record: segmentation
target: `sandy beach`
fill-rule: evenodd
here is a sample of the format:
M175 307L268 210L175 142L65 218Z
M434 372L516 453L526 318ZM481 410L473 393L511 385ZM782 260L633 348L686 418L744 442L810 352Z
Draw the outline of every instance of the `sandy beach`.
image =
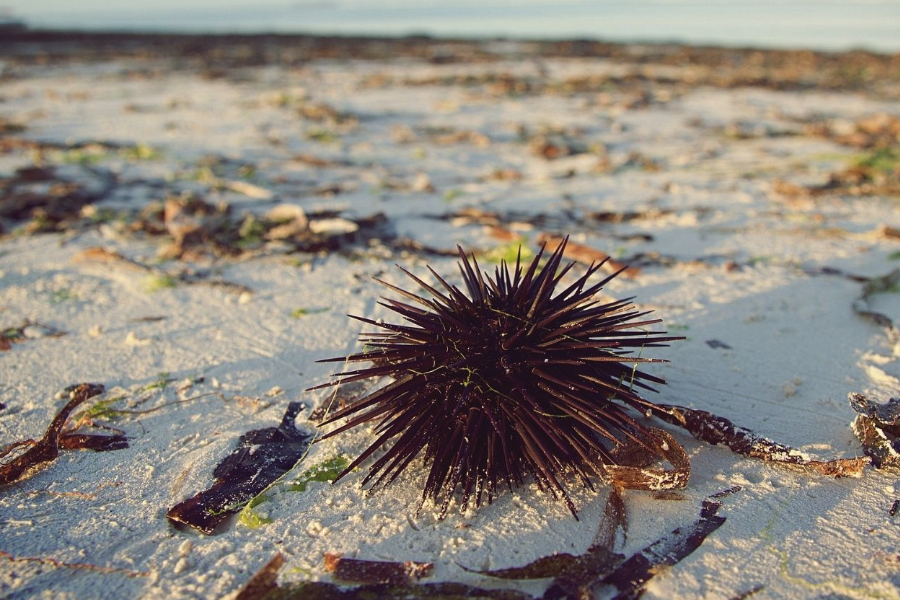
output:
M359 386L308 392L347 366L317 361L361 351L364 326L346 315L398 321L378 300L398 297L372 278L407 288L414 285L394 264L426 278L429 265L459 286L457 243L488 269L570 235L567 257L580 263L567 282L601 258L630 268L603 288L603 299L629 298L664 321L653 328L687 338L653 354L671 362L646 366L668 382L647 400L705 411L800 452L804 461L864 458L856 472L836 478L801 465L784 466L702 441L680 427L634 414L671 434L690 458L690 478L684 489L623 491L628 530L618 527L609 550L627 558L696 523L706 500L723 491L717 515L726 519L691 552L656 569L632 589L601 578L589 586L596 598L900 598L900 524L896 453L872 465L851 425L857 417L847 394L861 394L877 406L900 394L900 271L900 55L548 42L399 39L55 34L35 32L10 35L0 45L0 447L41 438L77 383L100 383L106 390L77 407L65 427L127 439L127 447L103 452L65 449L35 473L0 488L0 595L4 598L233 598L276 553L285 557L276 579L283 592L306 582L340 583L326 554L361 560L433 564L422 584L451 582L468 585L467 597L542 597L553 578L505 579L480 573L522 566L555 553L588 553L609 513L610 486L596 480L594 490L573 486L579 520L530 481L477 509L452 503L445 519L431 502L419 505L427 471L417 460L390 486L370 493L360 485L365 467L332 485L326 475L373 443L373 428L361 427L305 448L301 461L249 508L217 525L212 535L172 524L166 512L215 483L214 471L247 431L278 427L291 402L302 404L292 423L299 435L315 436L321 415L365 391Z

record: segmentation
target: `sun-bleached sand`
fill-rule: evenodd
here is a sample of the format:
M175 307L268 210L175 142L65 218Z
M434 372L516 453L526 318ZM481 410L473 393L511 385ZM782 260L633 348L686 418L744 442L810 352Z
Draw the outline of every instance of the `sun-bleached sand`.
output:
M883 327L853 311L868 279L891 273L900 257L900 140L897 59L874 81L828 79L839 70L826 60L798 74L764 53L740 67L697 56L680 62L645 46L585 57L514 42L419 43L411 50L313 51L294 60L222 59L131 48L37 52L11 44L0 58L0 173L4 207L0 245L0 328L17 331L0 355L0 444L39 437L64 403L63 388L79 382L102 383L110 411L81 414L126 434L130 447L110 452L68 451L28 479L0 489L0 593L5 598L209 598L233 595L277 552L286 556L279 582L332 580L322 558L329 552L366 560L434 562L433 580L542 594L548 580L509 582L471 572L519 566L556 552L583 553L593 541L609 492L603 484L573 494L580 521L530 482L477 510L453 507L443 521L429 502L418 510L426 471L416 462L392 486L369 495L359 485L364 469L337 483L311 481L301 493L287 485L307 469L339 456L355 457L373 441L372 429L361 428L313 445L299 466L254 509L255 527L234 519L213 536L172 527L167 510L213 483L213 470L246 431L278 425L290 400L305 404L296 426L313 432L312 412L329 401L331 391L306 392L342 366L315 362L359 350L360 325L346 314L397 320L377 299L390 293L371 278L411 286L395 262L424 277L427 263L459 283L452 251L460 243L488 266L522 243L534 253L541 236L569 235L575 243L635 268L604 288L610 298L632 297L684 340L653 354L672 362L647 368L668 381L650 400L709 411L820 460L863 456L846 395L857 391L880 403L900 394L898 351ZM735 598L754 590L757 598L900 598L900 524L889 512L900 493L895 472L866 467L860 477L834 478L742 457L657 421L685 447L693 465L688 487L671 494L626 490L628 529L614 549L628 557L662 536L695 521L704 497L738 485L718 512L727 519L696 551L648 581L644 598ZM900 319L897 289L889 285L865 299L870 310ZM214 215L171 214L189 196L231 209ZM63 208L33 213L48 196L64 198ZM26 197L39 199L17 212L9 207Z

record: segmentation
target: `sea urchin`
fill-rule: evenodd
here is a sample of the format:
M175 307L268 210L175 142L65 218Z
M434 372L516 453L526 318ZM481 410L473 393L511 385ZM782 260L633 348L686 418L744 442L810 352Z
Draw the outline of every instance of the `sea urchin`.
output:
M644 320L628 299L603 303L595 296L618 272L590 286L587 282L603 265L595 264L561 292L556 289L575 264L562 265L565 241L544 262L544 247L527 267L518 258L512 271L502 262L491 279L460 247L460 269L467 294L429 268L441 290L399 267L432 297L425 298L380 280L376 280L419 306L388 299L379 303L402 316L406 324L392 324L350 315L382 331L360 335L365 351L321 362L372 362L372 366L335 375L336 379L318 388L372 378L390 377L393 381L329 416L323 425L348 417L348 421L323 437L330 437L375 420L377 438L338 478L343 477L378 450L390 445L370 466L362 484L388 485L421 453L429 470L422 499L431 498L445 515L451 498L460 490L462 504L490 502L501 485L512 488L531 475L541 489L564 500L574 515L576 511L565 486L572 474L590 489L590 475L604 476L605 465L617 464L616 449L635 444L657 457L666 444L627 413L625 405L644 412L650 404L634 388L652 389L646 382L662 384L664 380L637 369L637 364L662 360L630 355L637 349L662 346L676 338L643 329L660 319Z

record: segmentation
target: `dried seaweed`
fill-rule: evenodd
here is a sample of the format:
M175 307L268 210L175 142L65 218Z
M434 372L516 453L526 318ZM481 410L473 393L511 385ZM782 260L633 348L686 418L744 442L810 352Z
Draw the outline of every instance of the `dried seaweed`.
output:
M410 600L422 599L459 600L534 600L531 595L517 590L501 589L485 589L465 584L452 582L430 583L414 585L396 586L385 584L373 584L346 588L327 582L301 582L282 587L266 596L264 600L308 600L314 598L318 600L396 600L400 598Z
M644 586L653 576L676 564L696 550L708 536L725 522L725 518L716 514L722 503L714 500L734 493L741 488L735 486L711 496L703 501L699 520L687 528L677 528L629 558L611 551L607 532L624 526L624 510L618 490L611 493L597 539L603 539L602 543L595 542L584 554L577 556L563 553L541 558L523 567L473 572L497 578L518 580L555 577L543 596L543 600L587 600L604 586L614 586L618 591L617 599L637 599L644 593ZM338 555L325 554L326 569L338 579L366 583L360 586L342 587L328 582L300 582L279 586L274 582L284 557L277 555L250 580L237 596L238 600L282 600L307 598L369 600L404 598L418 598L516 600L533 600L531 595L512 589L484 589L453 582L415 584L414 580L428 575L433 567L432 563L369 561L343 558ZM747 597L759 590L755 587L742 597Z
M613 586L619 591L614 600L631 600L639 598L643 595L647 581L664 570L676 564L696 550L710 534L716 530L725 522L725 518L716 514L722 503L709 499L703 501L699 520L686 528L677 528L666 536L652 543L625 561L609 575L603 579L602 584Z
M0 485L7 485L28 477L57 457L60 449L89 449L97 451L105 451L121 449L128 446L127 439L122 435L99 435L75 433L64 429L72 412L85 401L102 393L104 389L103 385L84 383L70 388L70 400L56 415L48 427L44 436L39 440L24 440L11 445L3 451L1 458L8 456L13 450L25 446L31 446L26 451L15 458L0 465Z
M577 556L566 553L558 553L540 558L523 566L493 570L481 571L462 568L483 575L503 579L521 580L528 579L554 578L544 594L544 599L575 598L591 598L591 588L607 575L623 561L625 557L612 551L615 545L617 533L620 529L624 532L627 528L624 502L618 489L612 487L598 531L592 544L585 553Z
M828 461L811 460L801 452L791 447L765 438L748 429L738 426L729 420L705 411L673 405L648 403L647 408L654 415L663 420L683 428L696 438L713 445L722 444L737 454L761 459L768 462L801 466L809 468L821 474L836 477L858 477L869 460L864 458L835 459Z
M284 564L286 558L280 553L278 553L264 565L244 586L236 596L234 600L261 600L274 591L278 589L277 582L276 583L278 573Z
M237 595L235 600L307 600L313 598L320 600L395 600L399 598L415 599L422 598L439 598L443 600L533 600L531 595L514 590L494 589L484 589L465 584L449 582L418 584L411 583L405 584L380 583L349 587L344 587L328 582L313 582L305 581L278 586L276 580L278 573L284 562L282 554L277 554L253 576ZM382 565L375 570L386 569L403 573L408 571L407 563L386 562L374 564ZM371 563L374 561L354 561L361 563ZM339 563L351 559L338 559Z
M408 561L402 562L376 561L345 558L338 554L326 553L324 558L326 571L332 573L335 579L352 582L398 585L407 585L431 574L434 567L433 563Z
M891 398L884 404L878 405L871 402L866 396L856 393L850 393L848 397L850 405L857 414L851 425L855 433L862 443L864 453L872 459L873 466L877 468L888 466L900 466L900 398Z
M11 178L0 178L0 192L4 198L0 206L0 218L18 222L27 222L22 231L29 234L53 231L64 231L74 222L80 220L82 208L103 199L115 186L115 177L110 173L93 170L92 174L99 177L100 183L93 186L61 178L53 167L32 166L18 169Z
M291 402L288 407L280 425L247 432L240 437L237 448L220 463L213 472L216 481L212 487L180 503L168 511L167 518L174 524L188 525L206 534L211 534L231 515L237 512L291 468L303 457L312 438L311 434L296 430L294 420L304 406L299 402Z

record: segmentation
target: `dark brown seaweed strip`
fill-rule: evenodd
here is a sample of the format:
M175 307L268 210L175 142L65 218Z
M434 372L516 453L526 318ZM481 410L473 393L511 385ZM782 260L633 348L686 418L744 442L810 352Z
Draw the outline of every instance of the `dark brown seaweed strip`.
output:
M325 565L326 571L331 572L336 580L365 583L400 585L407 585L417 580L430 575L434 567L433 563L407 561L403 562L376 561L345 558L337 554L325 553Z
M565 553L560 553L542 557L524 566L485 571L479 571L461 567L466 570L488 576L505 579L537 579L555 577L543 596L546 600L568 598L590 598L592 594L591 588L598 581L605 577L624 559L623 555L612 552L615 543L617 530L627 528L624 503L618 490L614 487L609 496L600 525L593 544L584 554L576 556Z
M616 487L612 487L605 506L603 516L592 544L592 546L600 546L612 550L615 546L618 530L621 529L623 533L623 538L627 537L628 522L626 509L622 495L622 491Z
M714 499L723 498L738 492L742 490L742 486L738 485L734 485L734 486L713 494L708 497Z
M523 566L492 570L480 571L467 568L463 566L462 568L468 571L495 578L517 580L538 579L554 577L567 572L577 566L583 555L578 556L566 553L555 553L548 556L541 557Z
M58 445L60 449L88 449L96 451L109 451L128 448L128 439L123 435L118 434L114 435L101 435L69 433L64 433L60 436Z
M70 400L56 415L48 427L44 436L39 441L27 440L13 444L10 448L31 444L29 449L14 459L0 465L0 485L6 485L17 481L57 458L60 448L75 449L113 450L127 447L127 440L122 435L102 436L63 433L63 428L72 412L85 401L102 393L104 389L103 385L86 383L75 386L70 393Z
M216 481L212 487L180 503L168 511L167 518L175 524L188 525L206 534L211 534L225 520L240 509L296 464L304 454L312 438L310 434L298 431L294 426L293 422L303 405L297 402L291 402L280 425L247 432L240 437L237 448L222 461L213 472Z
M803 453L791 447L760 436L750 430L736 425L727 419L708 412L675 405L660 404L654 405L648 403L647 407L656 416L663 420L683 428L696 438L713 445L722 444L737 454L758 458L768 462L797 465L810 468L821 474L836 477L847 477L858 476L868 462L868 458L835 459L828 461L817 461L808 459Z
M702 503L700 519L687 528L677 528L668 535L654 542L625 561L601 582L613 586L619 591L613 600L635 600L643 595L646 582L663 570L676 564L689 555L701 545L708 535L720 527L727 519L716 514L721 503L708 499Z
M759 584L755 586L744 592L732 597L730 600L745 600L750 597L757 593L765 588L765 585Z
M301 582L281 587L265 596L265 600L390 600L406 599L412 600L433 598L443 600L534 600L531 595L517 590L501 589L485 589L461 583L447 582L400 586L382 584L351 587L344 587L328 582Z
M243 587L234 600L261 600L267 597L268 594L278 589L277 580L278 573L286 560L281 553L277 553L274 557L261 568Z
M624 555L613 552L609 549L601 546L592 546L562 573L555 578L543 596L543 600L558 600L567 599L590 600L593 596L593 588L602 580L611 574L624 560Z

